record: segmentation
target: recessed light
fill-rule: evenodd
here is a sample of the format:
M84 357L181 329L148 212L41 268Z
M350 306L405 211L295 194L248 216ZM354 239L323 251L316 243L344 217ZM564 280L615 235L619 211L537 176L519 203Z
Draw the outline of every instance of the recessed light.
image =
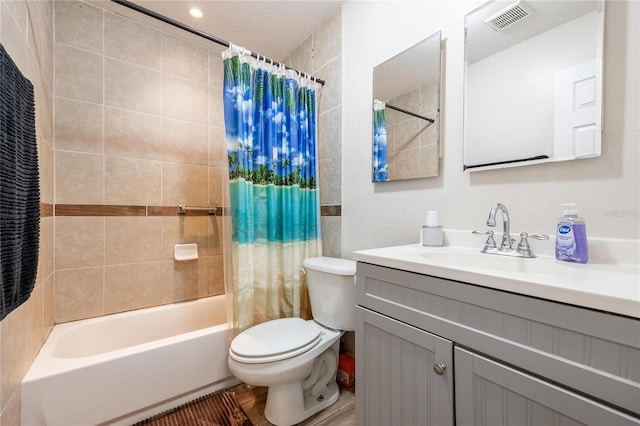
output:
M189 10L190 15L193 17L197 18L201 18L203 17L203 13L202 10L196 7L190 7Z

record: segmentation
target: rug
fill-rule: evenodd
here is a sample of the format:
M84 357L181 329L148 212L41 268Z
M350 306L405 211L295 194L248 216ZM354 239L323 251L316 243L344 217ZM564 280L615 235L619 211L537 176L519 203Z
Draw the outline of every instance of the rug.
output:
M251 422L237 401L233 393L227 390L222 390L201 397L197 399L137 423L134 426L217 426L252 426Z

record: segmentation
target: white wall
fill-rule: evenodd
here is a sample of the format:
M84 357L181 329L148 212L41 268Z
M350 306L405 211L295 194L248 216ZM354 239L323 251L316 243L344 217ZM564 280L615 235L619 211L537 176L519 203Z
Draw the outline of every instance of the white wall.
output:
M451 1L401 2L347 2L343 8L343 163L342 213L343 257L349 257L354 250L417 242L419 227L423 224L426 210L437 209L445 229L467 230L484 229L488 211L495 202L505 203L510 211L513 232L525 231L554 233L556 218L561 214L560 203L575 202L586 219L589 237L624 238L638 239L640 235L639 216L639 156L640 122L639 54L640 2L607 1L606 18L604 80L604 131L601 157L589 159L470 173L462 171L463 119L463 16L483 2L467 0ZM441 29L444 49L441 142L443 146L440 175L436 178L374 184L370 183L372 79L372 67Z

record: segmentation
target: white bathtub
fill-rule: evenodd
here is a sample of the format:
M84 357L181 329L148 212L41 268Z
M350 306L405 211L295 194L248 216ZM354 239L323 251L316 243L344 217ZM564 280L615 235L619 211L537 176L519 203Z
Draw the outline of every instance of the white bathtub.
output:
M22 383L21 421L24 426L47 425L53 426L92 425L104 424L125 425L130 424L215 390L232 386L238 382L231 374L227 367L228 344L228 330L224 295L191 301L56 325L52 331Z

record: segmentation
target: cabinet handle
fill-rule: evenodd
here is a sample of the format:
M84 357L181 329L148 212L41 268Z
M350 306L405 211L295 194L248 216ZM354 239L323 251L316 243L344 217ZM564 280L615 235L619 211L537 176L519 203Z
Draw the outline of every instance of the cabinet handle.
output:
M440 376L444 374L446 369L446 365L442 363L435 363L433 367L434 372L438 375L440 375Z

